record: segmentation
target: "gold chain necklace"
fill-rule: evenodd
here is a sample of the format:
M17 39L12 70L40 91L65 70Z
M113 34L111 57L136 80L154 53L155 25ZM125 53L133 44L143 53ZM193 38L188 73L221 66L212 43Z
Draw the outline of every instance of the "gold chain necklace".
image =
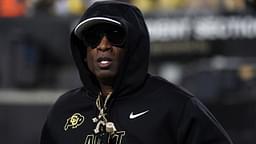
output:
M104 104L101 104L101 99L102 93L99 93L99 94L96 100L96 107L98 108L99 112L99 113L98 117L96 117L92 119L94 123L97 123L96 128L94 130L95 133L97 134L101 132L106 132L112 135L113 134L117 131L115 127L113 122L109 122L106 117L107 103L109 99L112 94L112 92L110 92L107 96L104 102Z

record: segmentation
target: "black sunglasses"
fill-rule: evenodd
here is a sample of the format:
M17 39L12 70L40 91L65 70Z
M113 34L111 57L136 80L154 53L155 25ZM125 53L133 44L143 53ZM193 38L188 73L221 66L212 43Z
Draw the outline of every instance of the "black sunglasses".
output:
M98 24L100 25L96 25L87 30L83 32L83 40L86 45L92 48L96 48L97 46L101 41L104 35L105 36L106 36L110 43L115 46L121 47L124 45L126 38L126 33L124 29L120 26L108 24Z

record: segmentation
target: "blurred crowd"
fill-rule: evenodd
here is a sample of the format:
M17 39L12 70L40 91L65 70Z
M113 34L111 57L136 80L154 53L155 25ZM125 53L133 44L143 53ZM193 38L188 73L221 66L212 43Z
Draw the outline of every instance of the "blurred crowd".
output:
M89 5L98 0L0 0L0 17L11 17L24 16L47 15L67 16L74 15L80 15ZM253 0L118 0L120 1L124 1L132 3L136 5L144 12L167 11L187 10L192 11L204 10L211 11L243 11L249 7L254 7L256 2Z
M5 17L29 16L40 15L71 15L75 14L74 15L78 14L84 10L87 4L87 0L1 0L0 3L0 16Z

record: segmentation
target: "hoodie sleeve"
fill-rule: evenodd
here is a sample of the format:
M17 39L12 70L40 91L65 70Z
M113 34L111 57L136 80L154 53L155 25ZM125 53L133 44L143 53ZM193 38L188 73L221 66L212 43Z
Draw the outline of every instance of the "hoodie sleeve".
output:
M53 140L51 136L50 131L49 131L47 122L46 122L43 127L41 134L40 144L54 144Z
M182 115L179 122L178 133L178 144L232 144L232 142L225 130L209 111L197 98L193 97L193 98L189 99L185 105L183 111Z

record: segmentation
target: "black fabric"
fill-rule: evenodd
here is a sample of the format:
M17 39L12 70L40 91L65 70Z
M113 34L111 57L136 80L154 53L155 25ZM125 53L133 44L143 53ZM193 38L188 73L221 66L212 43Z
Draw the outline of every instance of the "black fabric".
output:
M148 69L149 47L149 34L142 15L140 11L135 7L124 3L106 1L108 2L97 2L92 5L82 17L81 21L88 18L96 16L107 17L120 21L127 30L127 40L124 47L127 49L125 59L122 64L113 86L114 90L109 103L107 105L108 110L107 115L108 119L115 124L117 131L110 139L111 143L116 144L162 144L166 143L171 144L230 144L232 143L222 126L217 122L212 114L195 97L169 82L159 77L152 76L147 73ZM99 93L99 87L95 77L88 69L87 65L84 61L86 53L86 47L75 35L72 31L71 38L71 47L74 59L77 65L84 87L72 90L61 96L54 105L49 113L48 117L42 132L41 144L102 144L93 131L97 125L91 120L98 115L98 110L95 103L97 94Z

